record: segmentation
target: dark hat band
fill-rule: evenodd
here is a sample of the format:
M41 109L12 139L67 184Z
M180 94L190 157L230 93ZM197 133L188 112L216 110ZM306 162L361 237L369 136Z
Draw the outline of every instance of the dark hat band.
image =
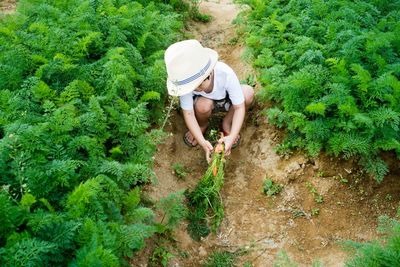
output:
M209 59L208 63L197 73L190 77L180 81L172 81L172 83L176 86L181 86L189 83L197 79L203 75L205 74L205 73L209 68L211 64L211 59Z

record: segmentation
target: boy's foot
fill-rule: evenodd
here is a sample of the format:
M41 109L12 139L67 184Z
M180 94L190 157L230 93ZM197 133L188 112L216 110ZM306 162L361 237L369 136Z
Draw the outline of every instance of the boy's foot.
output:
M236 138L236 139L231 148L232 149L237 148L235 147L239 146L241 139L241 137L239 133L237 137ZM223 130L223 132L224 136L226 136L230 134L228 133L227 132Z
M197 142L196 140L190 132L191 131L188 131L184 134L183 139L184 143L189 147L195 147L197 146Z
M239 134L236 139L231 148L232 149L233 149L239 146L240 142L241 139L240 134Z

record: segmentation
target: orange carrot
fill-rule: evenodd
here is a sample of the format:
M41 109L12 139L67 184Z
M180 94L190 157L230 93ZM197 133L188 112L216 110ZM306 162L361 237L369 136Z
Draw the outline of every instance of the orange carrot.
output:
M223 144L219 143L218 143L215 148L215 153L221 153L223 150Z
M218 171L216 164L213 169L213 176L215 177L217 175L217 171Z
M215 148L215 153L221 153L224 149L223 143L218 143ZM220 137L222 138L224 137L224 133L222 132L220 132Z

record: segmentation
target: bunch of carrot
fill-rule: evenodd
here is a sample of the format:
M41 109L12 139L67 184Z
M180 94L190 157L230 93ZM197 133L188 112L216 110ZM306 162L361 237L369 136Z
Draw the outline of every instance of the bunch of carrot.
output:
M212 160L207 170L194 190L187 194L189 210L189 221L188 230L192 237L196 240L206 236L210 233L210 227L213 232L217 232L216 231L222 221L224 214L222 199L220 195L220 191L222 187L224 178L224 165L225 161L224 156L224 148L223 144L217 144L212 155Z

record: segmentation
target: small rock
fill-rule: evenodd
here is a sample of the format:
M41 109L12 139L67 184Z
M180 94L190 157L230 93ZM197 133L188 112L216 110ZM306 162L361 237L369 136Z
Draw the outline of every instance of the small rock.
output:
M172 258L169 263L168 266L173 267L180 267L181 266L179 262L177 262L177 259Z
M314 165L313 168L314 170L318 170L320 166L319 162L316 160L315 160L313 164Z
M204 257L207 255L207 251L201 246L198 251L200 252L198 252L199 256Z
M300 166L306 163L307 159L303 157L301 157L297 159L297 161Z
M368 234L364 233L358 233L360 234L356 234L356 238L361 241L365 241L370 239L369 238Z
M293 219L289 219L287 223L289 226L294 227L295 225L295 223Z
M299 163L297 162L293 162L289 164L286 168L286 169L288 173L292 173L292 172L300 169L301 167Z

